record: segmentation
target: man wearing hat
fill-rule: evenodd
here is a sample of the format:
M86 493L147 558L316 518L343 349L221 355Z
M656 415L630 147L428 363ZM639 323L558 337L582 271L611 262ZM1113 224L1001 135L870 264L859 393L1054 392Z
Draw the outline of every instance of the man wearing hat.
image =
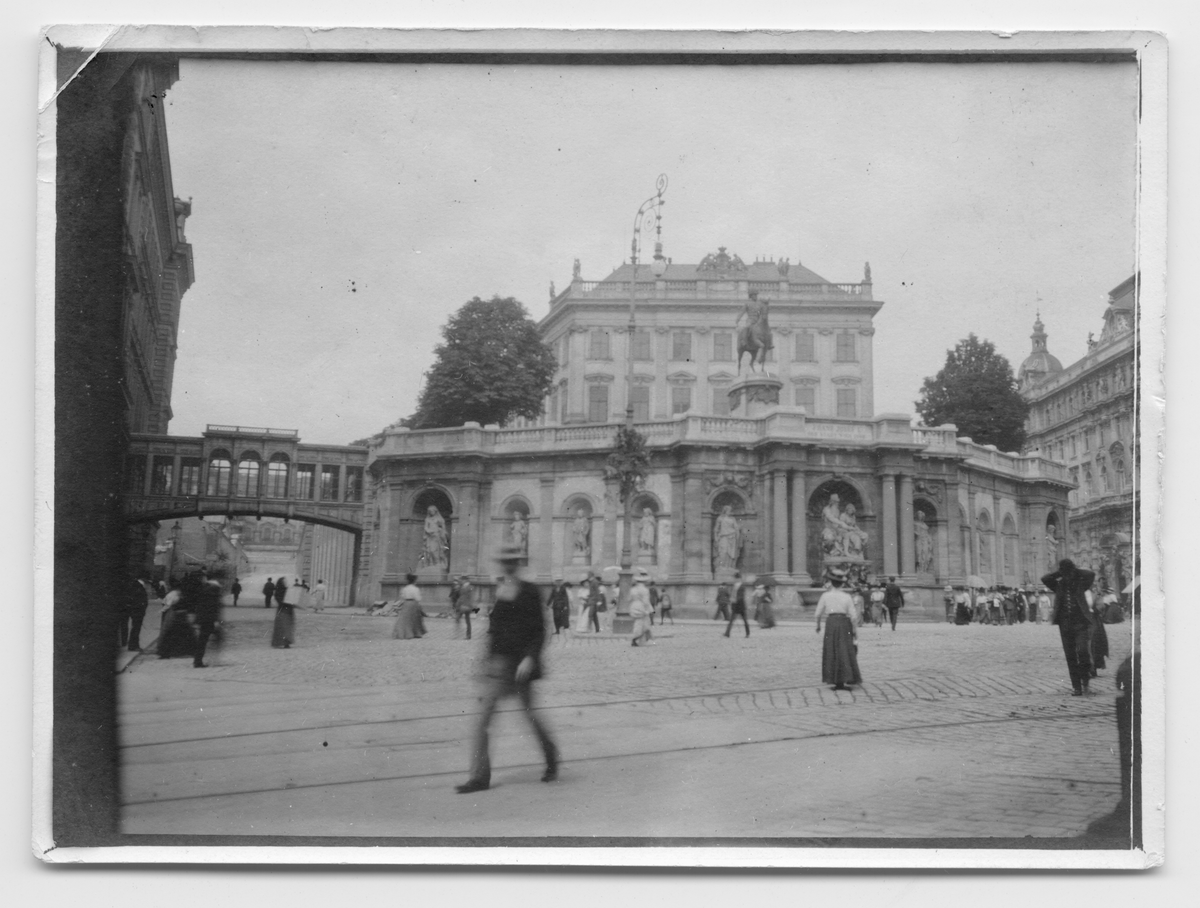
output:
M634 619L632 647L651 643L651 633L648 622L652 611L652 607L649 590L646 584L650 578L646 571L639 569L634 578L634 582L631 588L629 606L630 616Z
M473 737L471 756L471 775L467 782L456 787L457 793L470 793L489 789L491 773L489 753L488 729L499 700L507 695L515 695L541 746L547 767L541 778L543 782L556 781L558 771L558 750L534 708L532 682L542 677L541 653L545 640L545 627L541 597L535 585L519 577L518 570L525 554L519 547L508 545L496 557L504 572L499 579L488 629L488 652L483 674L482 709L478 717Z
M891 629L895 631L899 611L904 605L904 593L897 584L895 576L890 576L884 591L884 603L888 613Z
M471 617L474 611L474 604L473 587L469 580L468 575L462 574L457 577L452 586L450 595L455 617L455 635L458 636L460 624L465 619L465 639L470 640L472 636Z

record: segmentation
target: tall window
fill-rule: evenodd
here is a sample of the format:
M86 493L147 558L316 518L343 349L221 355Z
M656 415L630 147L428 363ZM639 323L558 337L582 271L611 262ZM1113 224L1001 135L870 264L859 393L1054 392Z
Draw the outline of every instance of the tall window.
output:
M807 386L797 385L795 388L795 405L799 407L804 407L809 416L815 415L816 405L816 388L812 386Z
M683 361L690 361L692 354L692 337L691 332L683 331L678 331L673 333L672 338L672 360Z
M552 419L558 419L559 415L559 391L556 387L550 395L549 410L549 417Z
M1075 434L1071 434L1069 441L1070 449L1070 454L1072 458L1077 457L1078 451L1077 438Z
M362 501L363 493L363 480L364 472L362 467L348 467L346 470L346 478L345 501L352 502Z
M857 360L854 334L849 332L842 332L837 335L836 354L836 362L853 362Z
M154 459L151 481L151 495L170 495L172 490L173 458L157 456Z
M588 358L606 360L611 358L611 352L610 335L608 331L603 329L594 329L589 334L589 347Z
M563 335L560 341L560 363L565 366L569 363L570 343L570 334L568 333Z
M295 469L294 477L295 487L295 496L302 500L312 500L314 489L315 465L311 464L298 464Z
M289 462L286 454L274 454L270 459L267 469L267 477L265 493L266 497L275 498L287 498L288 470Z
M647 385L634 385L630 392L633 405L634 420L640 422L648 422L650 418L650 387Z
M647 362L653 360L651 349L651 336L649 331L645 330L635 330L632 341L632 357L634 361L642 361Z
M258 487L260 464L256 455L245 456L238 464L236 488L235 494L239 497L256 497L258 493Z
M131 493L139 495L143 493L145 481L145 457L131 455L126 458L126 468L127 488Z
M1100 422L1098 429L1099 437L1099 446L1104 449L1108 444L1109 426L1107 420Z
M206 494L210 496L224 496L229 494L232 469L232 464L228 454L222 451L218 451L213 453L209 462Z
M815 337L811 332L801 331L795 337L795 361L800 362L816 362L815 347Z
M712 360L719 362L729 362L733 361L733 335L729 332L718 331L713 333L713 351Z
M713 393L712 412L714 416L727 416L731 413L728 393L729 389L728 385L713 385L712 395Z
M178 494L186 496L194 496L199 494L202 462L199 458L183 458L181 462Z
M852 418L856 417L857 413L856 403L857 393L855 389L851 388L838 388L836 396L837 402L836 406L837 410L836 415L839 417Z
M338 482L339 470L337 466L323 466L321 472L320 499L326 501L338 501Z
M673 385L671 389L671 394L672 414L686 413L691 407L691 387L687 385Z
M1083 449L1086 453L1091 450L1091 435L1092 435L1090 427L1083 430Z
M609 415L609 388L607 384L599 383L590 383L588 387L588 421L592 423L604 423L608 421Z
M558 414L560 423L566 423L568 414L569 402L568 387L568 383L564 381L560 384L561 391L561 412Z

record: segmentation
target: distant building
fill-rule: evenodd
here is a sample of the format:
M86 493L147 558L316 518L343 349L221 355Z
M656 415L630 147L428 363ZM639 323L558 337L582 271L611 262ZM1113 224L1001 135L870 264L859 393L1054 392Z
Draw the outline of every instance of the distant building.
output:
M1136 540L1138 437L1137 402L1137 338L1136 317L1138 278L1136 274L1111 290L1099 339L1089 336L1087 355L1065 368L1049 351L1041 316L1034 324L1031 353L1018 370L1019 389L1030 405L1026 451L1065 464L1076 488L1070 492L1067 524L1047 529L1047 543L1082 566L1096 571L1118 592L1137 574Z
M546 402L544 425L607 423L625 417L628 357L633 357L633 403L636 421L661 420L680 414L729 416L729 389L739 373L735 321L754 291L769 301L769 320L775 339L768 370L784 381L780 405L803 407L809 416L866 419L873 417L873 319L883 303L874 301L868 264L862 282L832 283L797 262L765 260L747 264L721 247L697 264L668 264L663 277L655 277L649 264L637 266L637 329L631 343L627 335L632 265L625 263L600 282L582 281L578 267L572 283L552 301L550 312L540 323L541 334L559 360L554 389Z

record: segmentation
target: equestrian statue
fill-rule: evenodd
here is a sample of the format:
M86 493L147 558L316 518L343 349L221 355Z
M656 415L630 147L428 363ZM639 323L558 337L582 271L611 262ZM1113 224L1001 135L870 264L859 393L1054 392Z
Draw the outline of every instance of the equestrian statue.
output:
M751 291L748 300L735 325L741 325L738 331L738 371L740 375L743 354L750 353L750 371L754 372L754 365L757 361L761 371L766 372L766 361L768 352L773 346L768 317L769 299L764 295L760 297L758 291ZM743 318L747 322L742 325Z

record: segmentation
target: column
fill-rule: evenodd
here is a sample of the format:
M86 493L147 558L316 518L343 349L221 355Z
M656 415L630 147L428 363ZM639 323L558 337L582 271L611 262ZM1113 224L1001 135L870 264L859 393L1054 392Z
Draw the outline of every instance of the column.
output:
M967 560L968 572L972 574L979 574L979 569L978 557L979 549L978 529L976 518L975 493L974 488L968 486L968 504L967 515L970 546L969 556Z
M480 481L471 479L460 482L458 493L458 517L455 536L451 556L451 572L454 577L460 574L475 574L478 570L477 554L479 550L479 503Z
M682 475L672 474L671 479L671 497L670 508L671 532L670 550L667 568L670 579L676 579L681 576L685 569L685 543L684 534L685 530L684 515L685 504L684 493L684 479Z
M477 492L478 497L476 531L475 569L481 577L486 578L492 576L492 543L489 537L488 531L490 524L492 483L488 481L480 481Z
M772 500L772 559L771 572L777 580L789 580L788 565L787 478L787 472L781 468L771 472Z
M670 417L670 387L667 381L671 352L671 335L668 328L660 326L654 329L653 339L655 380L651 387L650 420L662 420Z
M915 575L915 548L913 502L913 476L906 474L900 474L900 517L899 536L900 570L902 575L910 576Z
M943 551L943 567L939 577L943 583L961 583L963 579L960 573L961 559L961 530L958 517L959 506L956 486L946 485L946 499L944 519L942 523L945 529L945 539L940 547Z
M888 473L882 476L882 509L883 525L881 537L883 553L884 574L890 577L898 574L897 542L898 530L897 523L895 474Z
M797 583L811 584L811 578L807 570L807 501L806 478L803 470L792 470L791 508L792 528L791 541L792 547L791 572Z
M549 579L552 572L553 534L554 501L555 478L551 476L540 479L539 538L535 548L531 541L528 561L531 573L542 579Z
M180 454L175 454L173 458L172 469L172 479L169 490L169 493L172 497L180 495L180 484L181 464L182 458Z
M705 519L703 511L704 500L703 479L700 474L690 472L685 475L683 484L684 488L682 511L685 536L683 541L684 559L684 579L694 581L712 579L711 556L711 521Z
M614 480L606 480L605 489L603 518L600 547L598 551L593 548L592 563L602 566L620 564L620 552L618 548L618 526L623 523L624 511L619 495L619 483Z

